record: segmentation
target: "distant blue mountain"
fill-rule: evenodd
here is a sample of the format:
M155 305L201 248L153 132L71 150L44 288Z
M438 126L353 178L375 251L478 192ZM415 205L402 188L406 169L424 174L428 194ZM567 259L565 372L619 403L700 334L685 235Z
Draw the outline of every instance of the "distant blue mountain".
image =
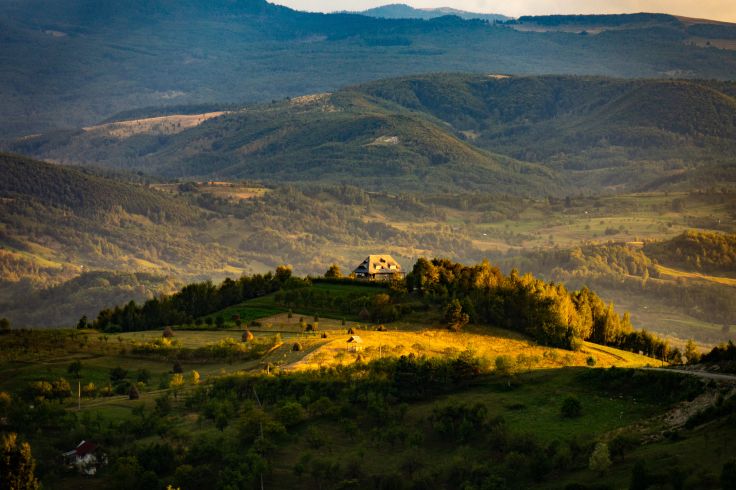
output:
M511 18L498 14L490 14L470 12L447 7L436 8L418 9L405 4L390 4L358 12L359 14L377 18L396 19L430 19L450 15L458 16L464 19L477 19L492 21L505 21Z

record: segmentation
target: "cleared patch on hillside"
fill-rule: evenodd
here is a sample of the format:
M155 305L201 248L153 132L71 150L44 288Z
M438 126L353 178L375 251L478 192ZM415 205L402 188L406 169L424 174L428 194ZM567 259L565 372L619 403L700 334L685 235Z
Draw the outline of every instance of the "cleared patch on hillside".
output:
M657 265L659 273L676 279L682 277L682 278L702 280L719 284L730 286L736 286L736 279L734 278L715 276L680 270L673 268Z
M173 115L117 122L82 128L87 132L96 133L107 136L122 139L128 138L139 134L168 135L176 134L200 125L206 121L227 114L223 111L219 111L193 115Z

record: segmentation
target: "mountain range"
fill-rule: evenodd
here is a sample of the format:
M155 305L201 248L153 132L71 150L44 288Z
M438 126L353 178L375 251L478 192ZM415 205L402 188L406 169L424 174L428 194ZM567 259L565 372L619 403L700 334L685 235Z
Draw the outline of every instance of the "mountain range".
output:
M291 183L357 184L370 191L418 192L430 187L435 192L479 191L534 196L651 190L696 189L736 183L733 155L736 150L736 84L731 82L688 80L631 80L594 77L437 74L383 80L344 88L336 92L290 98L266 104L214 109L201 114L136 113L134 119L114 118L106 124L18 139L5 146L7 150L51 161L144 172L168 179L255 179L268 184Z
M685 21L668 15L656 15L525 18L501 24L449 16L432 19L383 19L351 14L321 14L300 12L258 0L134 0L123 3L110 0L6 0L0 3L0 65L7 68L0 73L0 93L4 93L0 116L0 134L8 138L96 124L117 113L141 107L221 103L262 103L273 99L336 90L346 85L413 73L448 72L503 73L523 75L560 73L625 77L731 79L736 71L736 52L724 44L734 33L733 26Z

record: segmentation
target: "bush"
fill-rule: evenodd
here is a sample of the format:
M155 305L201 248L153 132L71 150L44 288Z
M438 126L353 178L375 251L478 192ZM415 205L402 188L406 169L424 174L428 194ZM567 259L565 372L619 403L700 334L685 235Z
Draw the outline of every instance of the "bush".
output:
M568 396L563 402L561 409L561 413L563 417L568 418L576 418L582 416L582 404L576 397L572 396ZM605 450L608 450L607 446Z
M501 375L506 376L513 374L516 366L515 361L512 357L507 355L506 355L496 357L495 362L496 369L497 373Z

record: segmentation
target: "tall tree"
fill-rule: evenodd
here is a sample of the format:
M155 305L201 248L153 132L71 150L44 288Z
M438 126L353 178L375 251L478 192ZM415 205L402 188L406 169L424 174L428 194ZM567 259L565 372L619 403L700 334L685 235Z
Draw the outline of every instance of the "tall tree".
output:
M35 490L40 488L40 484L34 474L36 463L32 456L31 447L27 442L19 443L16 433L12 433L2 436L0 447L0 490Z

